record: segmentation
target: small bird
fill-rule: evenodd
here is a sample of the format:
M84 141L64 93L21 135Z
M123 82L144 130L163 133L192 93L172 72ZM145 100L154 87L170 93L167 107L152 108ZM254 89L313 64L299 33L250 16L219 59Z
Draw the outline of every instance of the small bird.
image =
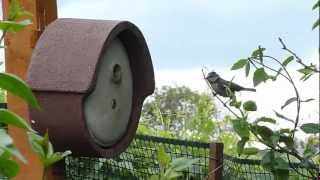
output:
M230 97L230 96L227 91L227 87L228 88L230 89L232 93L240 91L250 91L255 92L257 91L253 88L246 88L232 82L222 79L216 72L213 71L209 73L208 74L206 78L210 84L213 90L219 95L225 97Z

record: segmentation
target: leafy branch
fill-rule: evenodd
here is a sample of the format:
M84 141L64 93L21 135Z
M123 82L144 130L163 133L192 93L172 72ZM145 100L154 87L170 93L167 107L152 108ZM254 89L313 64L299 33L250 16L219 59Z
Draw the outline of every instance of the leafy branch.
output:
M174 159L171 158L169 154L167 154L164 147L160 145L157 156L160 169L160 173L152 176L148 179L151 180L173 180L183 176L183 173L180 172L182 171L189 168L194 164L198 162L200 160L198 159L190 159L182 157Z
M290 121L294 123L294 127L291 129L285 129L273 130L267 126L272 124L276 124L277 120L269 117L263 117L257 118L254 122L250 123L248 121L250 112L257 111L257 106L255 102L250 100L243 103L237 100L236 95L229 90L229 102L230 107L217 96L213 92L214 96L236 117L232 121L233 129L241 138L237 145L237 151L239 155L254 155L261 151L265 151L260 164L266 169L273 173L275 177L283 179L288 179L289 175L289 170L292 169L298 174L304 177L315 178L316 176L315 170L316 166L312 160L318 154L311 152L311 155L307 156L300 154L296 148L294 139L299 127L304 132L310 134L320 134L320 125L315 123L306 123L298 127L300 116L301 103L312 101L314 99L301 100L299 92L290 72L288 71L287 67L295 58L297 63L303 66L304 71L299 70L297 71L304 74L302 80L305 81L313 75L319 73L318 70L310 67L316 67L313 65L309 66L305 65L299 57L285 46L284 50L290 52L290 56L282 61L272 56L264 55L265 48L259 47L252 52L251 56L245 59L241 59L234 63L231 69L236 70L244 68L246 77L248 77L250 70L250 66L254 66L253 81L254 86L258 86L260 84L269 80L276 81L280 75L290 83L295 95L295 97L288 99L280 109L283 109L290 104L296 102L296 118L293 120L277 112L274 112L278 118ZM265 145L267 149L262 150L252 147L245 147L246 143L250 141L251 134L261 143ZM308 174L304 174L298 171L296 167L292 165L291 158L292 157L303 165L307 167ZM265 60L271 60L280 66L277 69L272 66L265 64ZM239 113L234 112L231 107L238 109ZM282 158L282 154L285 154L287 161ZM275 74L271 74L265 70L268 70ZM213 90L213 89L208 82L208 86ZM261 125L262 121L266 125Z
M303 66L304 68L317 73L320 73L320 71L317 67L316 69L316 66L311 63L310 65L305 64L301 58L295 53L292 50L288 49L286 45L283 40L279 37L278 39L282 46L282 49L288 52L296 58L296 62Z

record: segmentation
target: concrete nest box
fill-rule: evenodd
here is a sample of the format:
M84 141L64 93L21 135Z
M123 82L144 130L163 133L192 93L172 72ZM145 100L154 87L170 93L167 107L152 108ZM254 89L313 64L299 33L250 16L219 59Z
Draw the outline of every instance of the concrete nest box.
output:
M41 134L48 130L52 143L57 151L70 150L76 155L114 157L125 150L133 138L137 128L144 99L154 91L154 74L151 59L146 42L138 28L130 22L97 20L69 19L58 19L47 27L41 36L34 50L29 68L27 81L35 94L41 106L40 111L30 109L30 117L33 127Z

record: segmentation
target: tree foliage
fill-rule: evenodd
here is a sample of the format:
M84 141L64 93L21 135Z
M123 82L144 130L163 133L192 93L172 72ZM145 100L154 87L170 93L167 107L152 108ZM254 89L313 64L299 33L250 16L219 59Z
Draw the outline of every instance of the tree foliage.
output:
M157 89L152 97L144 104L142 112L141 122L140 124L159 132L167 132L169 136L184 139L203 140L207 141L212 137L215 126L214 120L217 112L215 106L211 101L211 97L206 94L195 92L186 87L174 87L164 86L159 89Z
M198 141L208 142L217 141L224 142L225 149L226 153L234 155L236 154L236 143L238 138L232 130L232 127L229 122L231 121L230 116L220 117L220 116L211 96L206 93L200 93L183 86L177 87L164 86L156 90L152 97L147 100L143 107L142 114L138 130L138 133L163 137L175 138Z

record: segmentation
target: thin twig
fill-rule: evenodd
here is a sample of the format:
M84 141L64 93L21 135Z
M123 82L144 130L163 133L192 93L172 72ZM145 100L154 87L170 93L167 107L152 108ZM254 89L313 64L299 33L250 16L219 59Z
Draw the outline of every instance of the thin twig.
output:
M282 49L288 52L296 58L296 62L302 65L303 67L304 65L304 68L311 70L315 72L320 73L320 70L316 68L313 68L309 66L302 62L304 61L295 53L291 50L287 48L287 47L281 38L279 37L278 39L282 46Z
M287 74L285 75L279 72L279 74L288 80L293 87L296 95L297 101L297 113L294 125L294 131L292 132L296 132L295 131L298 125L300 117L301 101L299 93L297 88L290 74L284 65L277 59L271 56L263 56L264 58L268 58L273 60L277 62L285 72ZM259 64L264 67L270 70L278 73L278 71L266 65L262 62L260 62L252 58L250 59L254 61L254 62ZM294 133L292 135L293 139L295 134L296 133Z
M0 39L0 43L1 45L3 40L4 40L6 33L6 31L3 31L3 32Z
M274 69L268 66L263 63L262 63L257 60L253 58L249 58L249 60L252 60L250 62L254 64L253 62L254 62L261 65L262 66L276 73L280 73L278 74L280 75L288 80L290 79L282 73L277 71L277 70ZM258 69L257 66L256 67L255 65L256 69Z
M271 56L262 56L264 57L272 59L278 63L280 65L287 75L288 79L290 83L294 89L296 95L297 103L297 111L294 127L292 135L292 137L293 139L299 122L300 117L301 101L300 95L298 90L290 74L284 65L277 59Z

